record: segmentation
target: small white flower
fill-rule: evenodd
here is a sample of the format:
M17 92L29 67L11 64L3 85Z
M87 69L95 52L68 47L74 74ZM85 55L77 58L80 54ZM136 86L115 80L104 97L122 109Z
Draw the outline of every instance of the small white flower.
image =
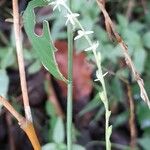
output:
M97 79L93 80L96 81L101 81L100 78L100 74L99 76L98 70L96 73ZM107 72L102 75L104 77L109 73Z
M97 69L96 74L97 79L93 80L96 81L100 81L100 74L98 70Z
M85 51L90 51L91 50L95 51L98 47L99 46L99 42L98 41L94 43L93 43L91 47L85 49Z
M62 5L63 6L67 5L65 4L66 0L56 0L48 4L51 5L55 5L53 7L53 11L58 8L59 11L61 11L60 5L61 6Z
M100 81L100 79L96 79L94 80L95 82Z
M103 78L104 77L109 73L107 72L103 74Z
M74 27L75 24L74 19L78 17L80 15L77 13L73 13L69 14L69 12L66 16L67 20L66 21L66 25L67 25L69 21Z
M95 32L91 31L88 31L78 30L77 34L78 32L78 35L73 39L76 40L86 35L93 34Z

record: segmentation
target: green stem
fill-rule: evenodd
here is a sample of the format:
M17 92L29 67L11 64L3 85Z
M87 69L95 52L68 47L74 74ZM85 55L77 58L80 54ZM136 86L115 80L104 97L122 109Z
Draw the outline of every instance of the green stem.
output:
M72 150L72 109L73 105L72 100L72 70L73 66L72 68L73 64L73 35L72 28L71 24L68 24L67 28L68 40L68 86L67 101L67 150ZM68 0L68 4L70 8L71 6L71 0Z

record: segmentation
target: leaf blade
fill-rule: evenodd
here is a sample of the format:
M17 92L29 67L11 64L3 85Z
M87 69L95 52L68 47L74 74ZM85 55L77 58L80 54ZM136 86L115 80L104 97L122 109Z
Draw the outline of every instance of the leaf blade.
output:
M56 48L54 46L51 36L50 32L49 25L48 21L44 20L43 23L43 33L41 36L37 35L34 31L35 25L36 24L35 17L34 8L39 7L46 6L47 4L47 2L42 0L32 0L28 5L23 15L23 19L24 25L25 30L34 49L35 49L40 60L46 69L56 78L65 82L67 82L67 79L63 76L58 67L58 65L55 58L55 52Z

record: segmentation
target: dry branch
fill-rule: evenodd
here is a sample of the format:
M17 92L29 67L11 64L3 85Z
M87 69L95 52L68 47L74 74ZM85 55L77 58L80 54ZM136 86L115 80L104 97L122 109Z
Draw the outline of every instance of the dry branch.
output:
M12 0L13 4L13 15L14 31L16 43L17 58L18 60L19 70L21 86L22 93L23 99L24 107L26 118L30 121L32 121L31 108L30 110L29 99L27 89L26 77L25 72L23 56L22 44L22 40L21 29L19 16L18 5L18 0Z
M135 150L136 148L137 136L137 132L135 122L135 105L133 100L132 95L131 87L129 83L126 83L127 88L127 92L129 105L129 109L130 115L129 120L130 134L130 139L131 137L130 141L130 145L132 150Z
M150 102L145 89L144 87L144 83L142 78L141 78L139 73L137 71L134 65L128 52L128 48L126 44L116 30L114 25L108 13L105 8L105 0L96 0L98 5L100 8L104 16L105 20L106 29L108 33L109 37L114 38L115 38L118 43L122 49L123 51L124 56L128 66L131 70L133 74L134 79L135 79L138 84L140 88L140 95L142 99L146 102L149 108L150 108Z
M17 119L18 123L23 130L24 130L28 137L31 142L34 149L35 150L41 150L41 148L37 137L32 123L33 122L29 121L17 112L11 105L8 101L9 100L7 100L1 96L0 97L0 104L2 104L13 116Z

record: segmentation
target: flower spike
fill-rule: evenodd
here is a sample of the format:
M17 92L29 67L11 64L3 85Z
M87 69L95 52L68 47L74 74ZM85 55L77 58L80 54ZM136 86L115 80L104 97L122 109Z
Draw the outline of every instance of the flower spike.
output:
M66 25L70 22L74 27L75 24L74 19L78 17L80 15L77 13L70 13L72 14L68 13L66 16L67 20L66 21Z
M49 4L49 5L53 5L53 11L58 8L59 11L61 11L60 5L61 6L62 5L63 6L67 5L65 4L66 0L56 0L50 3Z
M98 48L99 44L98 40L97 42L93 43L91 47L85 49L85 51L89 51L93 50L94 51Z
M73 39L75 40L79 39L84 36L87 35L95 33L92 31L88 31L78 30L77 34L78 32L78 35Z

